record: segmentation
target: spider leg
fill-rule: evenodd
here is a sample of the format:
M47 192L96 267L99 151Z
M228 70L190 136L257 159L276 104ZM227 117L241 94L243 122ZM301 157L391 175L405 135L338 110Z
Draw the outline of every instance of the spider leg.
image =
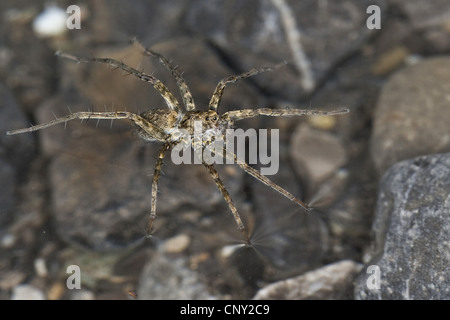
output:
M150 236L153 223L156 218L156 209L157 193L158 183L164 158L166 154L166 151L170 148L170 144L166 143L165 143L159 152L157 161L154 169L154 173L152 181L151 200L151 210L149 222L147 228L147 236Z
M178 113L180 112L180 108L179 103L177 100L165 85L158 79L153 76L137 70L117 60L110 58L94 58L78 57L58 51L57 50L56 55L78 62L88 63L89 62L95 62L102 63L113 66L113 67L122 69L125 72L133 75L143 81L148 82L157 90L165 101L169 109L176 111Z
M249 236L241 219L236 207L233 202L231 197L225 187L216 170L213 165L209 165L203 162L203 164L210 174L228 205L237 223L239 229L243 234L246 244L250 244Z
M133 43L138 44L146 55L158 58L163 65L170 71L172 75L176 80L178 86L183 99L183 102L187 111L191 111L195 110L195 106L193 98L188 86L185 81L182 77L176 66L173 66L169 60L161 54L158 53L146 47L142 44L136 39L133 39Z
M244 79L263 72L269 72L275 70L281 66L287 64L284 62L271 67L254 68L248 71L238 75L230 76L219 81L211 98L209 104L209 109L212 110L217 111L225 88L227 84L236 82L239 80Z
M232 152L224 149L224 154L227 158L231 159L236 163L247 173L263 183L281 194L290 200L296 203L308 212L312 210L312 207L297 198L292 194L280 186L273 182L257 170L250 166L244 161L240 159Z
M248 165L248 164L244 162L242 163L238 163L239 165L244 171L263 183L281 194L290 200L298 204L299 205L308 212L312 210L313 209L309 205L302 201L298 199L292 194L263 175L258 171Z
M228 122L250 118L262 115L267 116L280 116L284 117L303 116L315 116L313 115L322 116L329 116L343 114L348 113L350 109L343 109L327 111L318 110L302 109L279 109L263 108L258 109L251 109L235 110L229 111L225 113L221 116L222 119Z
M59 118L57 118L51 121L41 124L22 129L13 130L5 132L8 135L13 135L28 132L32 132L43 129L62 123L66 123L72 120L79 119L83 120L96 119L100 120L104 119L108 119L112 120L117 119L125 119L133 121L136 125L152 135L156 140L165 141L167 136L162 130L150 122L138 115L130 112L119 111L117 112L78 112Z

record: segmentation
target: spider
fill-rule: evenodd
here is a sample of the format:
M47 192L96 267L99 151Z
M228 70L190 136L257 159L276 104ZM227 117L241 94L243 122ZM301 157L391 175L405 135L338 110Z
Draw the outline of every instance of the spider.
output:
M152 109L139 114L126 111L109 111L98 112L92 111L71 113L63 117L57 118L51 121L26 128L7 131L7 136L40 130L76 119L82 120L87 119L124 119L132 121L137 128L138 136L149 142L161 142L162 146L158 154L153 174L151 190L151 205L149 221L146 231L147 237L151 236L153 223L156 218L156 209L158 182L166 153L177 145L189 143L191 147L206 148L214 141L214 137L202 141L200 146L191 138L186 142L186 136L180 134L180 130L184 130L192 135L194 131L194 123L201 123L203 132L210 130L223 135L227 129L232 128L235 121L259 116L290 117L308 115L314 115L329 116L348 113L348 109L325 111L305 109L273 109L269 108L234 110L219 115L218 111L222 96L226 85L265 72L273 71L285 62L271 67L254 68L246 72L224 78L217 85L209 102L208 111L197 110L191 93L181 74L173 64L164 56L140 44L136 39L132 41L138 44L144 55L157 58L175 79L180 91L184 108L164 84L152 75L143 72L129 66L120 61L111 58L79 57L57 51L55 55L80 63L87 63L94 62L106 64L149 83L157 90L164 100L168 108L164 109ZM232 199L214 166L203 160L202 164L209 173L227 203L239 229L243 234L246 244L250 244L249 236ZM269 179L244 161L235 162L248 174L275 190L307 211L312 211L311 207ZM228 159L238 160L235 153L224 149L222 156Z

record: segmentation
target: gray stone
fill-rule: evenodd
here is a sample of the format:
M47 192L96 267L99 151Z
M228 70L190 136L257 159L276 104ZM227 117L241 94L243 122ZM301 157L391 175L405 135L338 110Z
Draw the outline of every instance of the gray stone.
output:
M355 294L356 299L450 299L450 274L448 268L450 264L450 194L450 153L420 157L400 162L389 169L381 180L373 230L375 234L375 247L371 255L372 259L368 262L368 266L373 265L379 267L380 282L379 290L366 284L375 284L376 274L365 267L358 279Z
M312 128L307 125L300 125L293 134L290 149L290 155L293 162L293 166L296 173L307 181L308 188L316 190L320 184L335 174L347 161L347 156L346 151L339 139L334 135L325 131Z
M45 299L45 295L43 291L31 285L25 284L21 285L19 285L14 288L13 291L11 298L13 300L43 300Z
M343 260L308 272L297 277L284 280L271 284L259 290L253 299L260 300L269 299L288 300L311 299L348 299L352 297L351 293L353 289L353 281L357 274L361 270L361 265L355 262L348 260Z
M199 273L188 268L189 263L188 259L181 257L172 257L161 254L155 254L149 262L147 263L142 272L137 293L139 299L146 300L185 300L208 299L219 298L208 292L207 286Z
M450 118L449 98L450 86L450 57L438 57L428 59L410 67L403 69L397 73L385 84L376 107L373 130L371 141L371 151L374 162L380 175L389 167L398 161L426 154L446 152L450 151L450 132L448 122Z

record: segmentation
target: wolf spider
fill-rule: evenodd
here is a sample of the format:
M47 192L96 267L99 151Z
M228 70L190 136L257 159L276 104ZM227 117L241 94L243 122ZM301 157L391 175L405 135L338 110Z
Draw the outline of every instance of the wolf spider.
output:
M195 121L200 121L204 130L212 130L224 134L226 129L232 128L234 121L255 117L260 115L269 116L282 116L287 117L309 115L317 115L328 116L348 113L348 109L325 111L302 109L272 109L268 108L235 110L219 114L218 109L226 85L263 72L274 71L278 66L252 69L239 75L230 76L221 80L217 85L209 103L208 111L200 111L196 109L192 95L182 75L170 61L162 55L153 51L134 40L138 44L145 55L157 58L175 79L180 91L184 106L183 108L175 97L163 83L153 76L128 66L122 62L111 58L79 57L57 51L56 55L78 62L88 63L93 62L106 64L151 84L161 95L167 105L168 109L151 109L140 114L124 111L107 112L96 112L92 111L72 113L45 123L22 129L7 131L7 135L12 135L39 130L76 119L82 120L87 119L124 119L131 120L137 127L138 135L146 141L153 142L163 142L157 158L152 181L150 218L147 228L147 236L151 235L153 223L156 217L156 206L158 182L164 158L167 152L180 143L187 143L179 133L179 129L187 130L192 136ZM246 243L250 245L250 239L238 212L228 192L213 165L203 161L202 163L211 176L228 205L240 230L243 234ZM305 210L309 212L312 208L250 166L244 161L237 161L238 165L247 173L297 204ZM223 157L238 160L234 152L224 151ZM202 142L201 148L205 148L211 141Z

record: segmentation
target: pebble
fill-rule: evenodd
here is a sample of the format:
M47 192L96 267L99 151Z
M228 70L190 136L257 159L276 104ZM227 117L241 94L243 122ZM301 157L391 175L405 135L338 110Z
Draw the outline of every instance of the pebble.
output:
M204 279L198 272L192 271L189 267L189 261L184 257L171 257L161 254L157 254L147 263L142 272L137 293L137 297L144 300L151 299L169 299L173 300L178 299L188 300L195 299L211 299L215 297L210 294Z
M339 139L334 135L326 131L316 129L304 124L298 126L293 135L290 148L290 156L293 162L293 166L297 173L308 180L311 187L316 186L331 176L342 166L346 163L347 159L346 151Z
M34 19L33 24L33 29L36 34L41 37L52 37L60 35L66 32L67 30L66 22L67 16L66 12L62 9L58 7L54 6L49 6Z
M450 151L450 132L448 120L450 116L450 57L437 57L424 60L416 64L401 70L394 74L383 87L375 110L373 130L370 144L371 154L376 167L380 175L388 168L399 161L417 156Z
M299 276L280 281L269 285L259 290L253 299L258 300L274 299L281 300L316 299L347 299L352 296L353 284L354 279L361 268L361 264L348 260L343 260L311 271Z
M25 284L21 285L19 285L14 288L13 291L11 299L14 300L44 300L45 298L45 294L39 289L31 285Z
M372 66L372 72L376 75L385 75L391 72L403 64L407 58L410 53L406 47L402 46L397 46L382 55Z
M399 162L387 171L380 182L379 193L372 230L375 236L375 244L370 253L369 261L356 281L355 299L378 299L397 300L401 299L422 300L450 300L450 282L448 266L450 265L450 224L449 220L450 204L450 153L442 154L423 156Z
M34 267L36 272L39 277L45 277L48 275L48 271L47 269L45 260L42 258L38 258L34 260Z
M165 242L164 247L165 252L170 253L178 253L182 252L188 248L190 244L191 240L191 239L188 235L184 234L180 234L169 239Z

